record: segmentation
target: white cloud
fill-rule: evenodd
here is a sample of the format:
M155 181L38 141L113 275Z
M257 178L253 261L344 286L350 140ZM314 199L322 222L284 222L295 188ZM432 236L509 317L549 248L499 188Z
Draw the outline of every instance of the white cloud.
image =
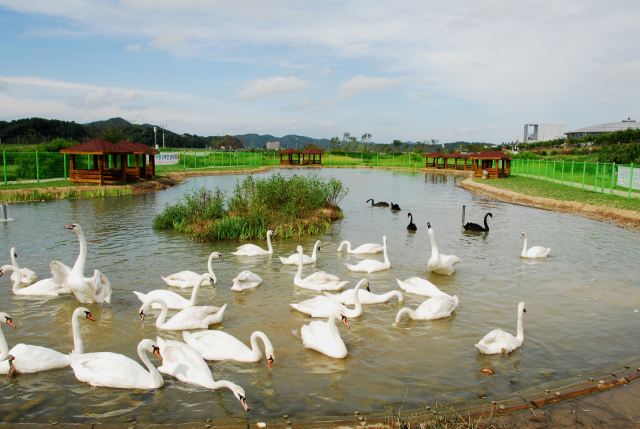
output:
M149 45L155 48L163 50L166 49L171 48L188 40L189 36L184 33L166 33L162 34L149 43Z
M89 91L85 93L80 97L69 100L69 104L75 107L80 107L91 108L111 105L116 103L133 101L139 99L140 95L136 92L132 90L116 93L112 92L110 89L100 88L100 89Z
M0 92L8 87L8 83L2 79L0 77Z
M224 81L226 82L222 82L220 85L220 87L227 87L229 85L229 81Z
M271 96L287 94L301 91L309 86L309 82L295 77L286 77L279 76L269 78L252 80L244 84L246 88L237 95L237 100L254 100Z
M357 76L345 81L340 82L338 92L342 98L350 98L360 93L364 92L377 91L386 89L397 86L404 82L405 78L398 78L394 79L379 77L373 77Z
M328 67L326 67L324 68L320 71L321 76L322 75L327 75L331 73L333 71Z
M282 110L291 111L296 111L303 110L309 107L310 105L310 101L308 97L304 97L296 102L294 105L285 108Z
M139 44L130 44L125 47L125 51L141 51L142 49L141 45Z

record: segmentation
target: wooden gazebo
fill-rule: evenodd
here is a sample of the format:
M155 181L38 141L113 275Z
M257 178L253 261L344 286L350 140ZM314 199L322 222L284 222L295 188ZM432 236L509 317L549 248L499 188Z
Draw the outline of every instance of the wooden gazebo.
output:
M302 152L302 165L314 165L312 164L322 165L321 161L323 153L322 151L315 149L309 149ZM316 160L316 156L318 157Z
M280 165L301 165L301 158L302 152L296 150L296 149L289 148L280 152L279 151L280 159ZM297 159L293 157L297 154Z
M474 175L475 178L482 178L483 171L487 171L490 179L506 177L510 177L510 162L513 158L500 151L487 150L481 153L475 154L471 154L470 157L473 167Z
M125 183L129 181L138 181L142 178L155 177L155 155L158 151L140 143L122 142L115 144L99 139L95 139L75 146L63 149L59 152L70 155L69 170L69 178L72 183L83 184L94 184L103 185L107 183ZM92 162L88 164L86 169L80 169L76 159L76 155L86 155L91 157ZM136 159L135 167L128 167L128 155L134 155ZM146 155L150 155L149 167L146 164ZM142 156L142 166L140 166L140 156Z
M472 169L472 165L470 162L467 166L467 160L471 158L467 155L455 152L457 153L452 153L444 156L444 168L447 169L448 167L448 159L454 159L454 170L463 170ZM458 160L460 160L460 165L458 164ZM464 163L461 161L464 160Z
M423 155L424 158L425 156L425 168L443 168L439 165L440 163L440 159L444 159L444 155L439 152L436 152L438 151ZM433 160L430 164L429 160L431 157Z

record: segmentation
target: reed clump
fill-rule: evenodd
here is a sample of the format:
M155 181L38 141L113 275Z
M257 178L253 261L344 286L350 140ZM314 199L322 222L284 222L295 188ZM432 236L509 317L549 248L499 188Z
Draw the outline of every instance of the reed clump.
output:
M19 189L11 191L7 191L0 193L0 202L12 203L16 202L39 201L48 201L58 199L87 198L127 195L132 193L132 189L128 187L109 188L104 187L88 190L76 190L72 188L66 189L59 189L53 190L44 188L42 189Z
M218 188L211 190L201 188L188 193L174 205L167 204L163 213L156 216L153 225L155 229L175 229L202 241L264 239L268 230L273 230L277 235L287 238L310 236L323 233L329 229L333 221L342 217L342 213L338 206L348 191L339 180L333 179L325 180L316 175L306 176L294 175L285 179L280 173L265 179L257 179L251 176L237 182L232 195L227 198L226 193Z

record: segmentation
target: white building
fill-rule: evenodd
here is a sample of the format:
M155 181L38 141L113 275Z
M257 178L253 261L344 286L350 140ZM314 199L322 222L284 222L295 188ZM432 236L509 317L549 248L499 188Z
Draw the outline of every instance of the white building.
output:
M630 129L636 129L640 128L640 123L636 123L636 121L629 118L620 122L608 123L604 124L596 125L569 131L565 133L567 137L584 137L588 135L597 135L605 133L610 133Z
M274 142L267 142L266 146L268 149L272 149L276 150L280 149L280 142L276 141Z
M541 124L524 124L524 137L520 142L528 143L541 142L564 138L565 138L565 125Z

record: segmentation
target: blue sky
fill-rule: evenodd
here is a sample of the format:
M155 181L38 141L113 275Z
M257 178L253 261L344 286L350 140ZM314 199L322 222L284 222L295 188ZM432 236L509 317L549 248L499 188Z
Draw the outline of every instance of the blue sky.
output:
M374 142L415 141L434 138L444 142L460 140L498 142L515 140L523 131L523 123L566 124L567 130L627 118L640 119L638 101L640 94L640 11L634 1L502 1L371 1L131 0L0 0L0 120L39 117L87 122L120 116L133 122L163 124L175 132L205 135L258 133L275 135L298 134L319 138L370 133Z

